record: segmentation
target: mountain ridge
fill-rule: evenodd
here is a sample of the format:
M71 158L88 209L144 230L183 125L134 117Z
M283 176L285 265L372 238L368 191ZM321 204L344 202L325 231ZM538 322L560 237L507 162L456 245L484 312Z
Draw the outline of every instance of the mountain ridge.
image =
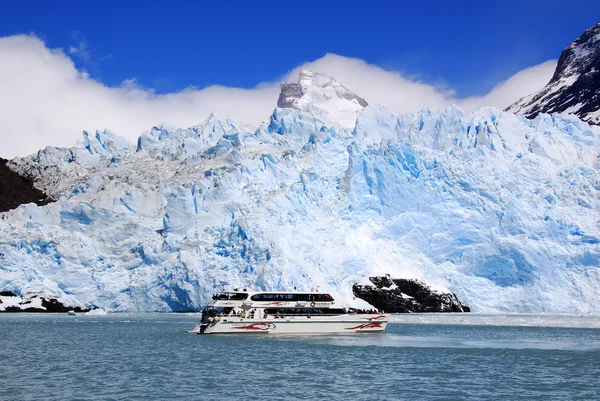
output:
M536 93L520 99L505 110L522 114L530 118L534 118L540 113L573 113L585 121L596 125L600 124L600 66L600 26L600 22L587 30L561 53L556 69L549 83Z

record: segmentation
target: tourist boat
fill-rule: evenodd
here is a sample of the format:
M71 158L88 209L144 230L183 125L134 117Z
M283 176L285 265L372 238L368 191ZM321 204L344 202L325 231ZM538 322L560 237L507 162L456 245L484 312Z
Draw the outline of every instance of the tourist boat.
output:
M203 310L201 319L194 329L187 332L197 334L267 333L278 334L327 334L383 332L388 324L390 315L373 310L369 311L341 307L330 294L317 292L254 292L236 290L213 295L213 301Z

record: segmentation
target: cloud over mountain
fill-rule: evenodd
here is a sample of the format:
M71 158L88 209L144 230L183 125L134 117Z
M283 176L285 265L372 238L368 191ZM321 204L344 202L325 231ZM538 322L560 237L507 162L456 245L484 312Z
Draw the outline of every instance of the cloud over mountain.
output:
M130 140L134 140L144 131L159 123L164 122L178 126L191 126L203 120L212 112L233 117L248 124L257 124L269 117L279 95L279 81L262 83L251 89L233 88L216 85L200 89L191 87L176 93L156 94L153 90L139 86L134 79L126 80L118 87L109 87L78 70L70 56L62 49L50 49L36 36L17 35L0 38L0 99L4 107L0 108L0 129L5 138L0 153L1 157L25 156L47 145L70 146L81 136L81 131L108 128ZM335 77L353 91L361 95L371 104L385 104L397 113L414 112L426 106L434 110L443 110L453 102L468 111L486 105L502 108L540 88L548 82L556 65L554 60L521 71L498 85L485 96L457 99L453 91L407 78L397 72L387 70L358 59L328 54L321 58L299 66L283 76L281 80L295 81L301 69L309 68Z

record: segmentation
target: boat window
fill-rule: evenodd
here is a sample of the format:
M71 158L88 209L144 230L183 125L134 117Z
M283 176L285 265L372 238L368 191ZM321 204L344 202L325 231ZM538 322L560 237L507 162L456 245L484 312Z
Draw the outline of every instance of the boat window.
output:
M346 313L345 309L337 308L267 308L264 312L270 315L290 316L299 315L341 315Z
M220 314L223 308L209 306L202 311L202 316L207 316L212 317L216 316Z
M244 293L220 293L213 297L213 299L218 300L244 300L248 298L248 294Z
M268 301L273 302L277 301L282 302L291 302L295 301L314 302L333 302L334 298L330 294L308 293L291 294L283 293L260 293L252 296L251 299L253 301Z

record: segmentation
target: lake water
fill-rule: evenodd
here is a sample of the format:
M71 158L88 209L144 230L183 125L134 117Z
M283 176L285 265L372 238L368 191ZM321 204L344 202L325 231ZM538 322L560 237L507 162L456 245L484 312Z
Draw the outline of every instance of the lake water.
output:
M278 400L283 399L360 400L600 400L600 331L597 317L567 317L559 320L575 327L546 327L538 322L548 318L533 315L505 317L484 316L397 315L385 334L333 336L190 335L183 332L194 327L198 316L177 314L113 314L106 316L78 316L31 314L1 314L0 319L0 400ZM529 322L537 327L518 327Z

